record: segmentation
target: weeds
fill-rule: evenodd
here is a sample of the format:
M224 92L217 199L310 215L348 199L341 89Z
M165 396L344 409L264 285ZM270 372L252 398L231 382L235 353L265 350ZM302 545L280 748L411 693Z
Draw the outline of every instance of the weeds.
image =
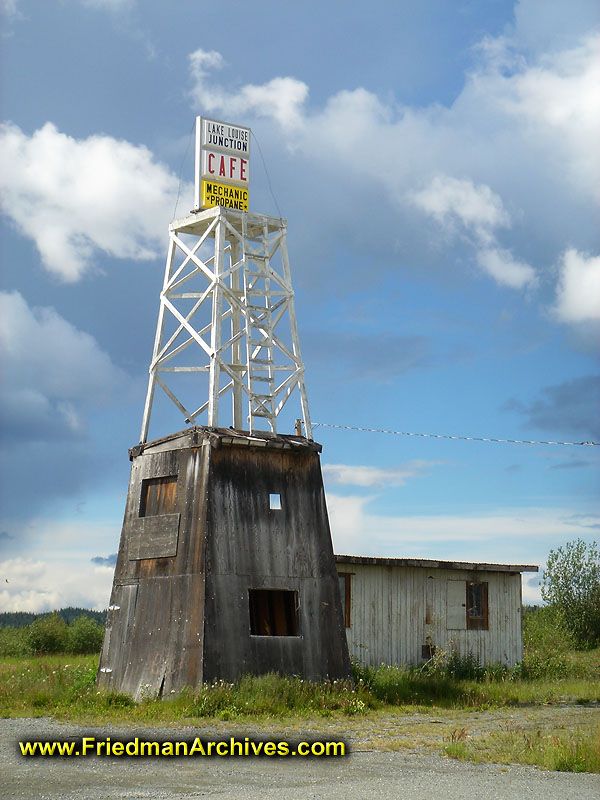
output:
M568 731L545 733L540 729L529 731L520 726L509 725L505 729L470 742L463 732L456 736L452 734L448 738L448 744L443 748L447 755L462 760L468 760L478 763L482 761L492 761L496 763L518 763L538 766L549 770L573 772L600 772L600 729L574 732Z

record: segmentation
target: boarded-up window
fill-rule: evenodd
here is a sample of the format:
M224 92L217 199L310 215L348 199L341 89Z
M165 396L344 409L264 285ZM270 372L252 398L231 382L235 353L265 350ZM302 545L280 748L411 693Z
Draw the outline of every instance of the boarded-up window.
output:
M297 591L274 589L249 589L250 631L252 635L265 636L297 636Z
M175 508L175 504L177 476L166 476L143 480L140 504L140 517L160 515L168 514L173 512Z
M467 618L467 628L473 630L488 630L488 582L467 582L466 586Z
M351 573L338 573L341 602L345 627L348 628L351 626L351 618L350 614L351 606Z

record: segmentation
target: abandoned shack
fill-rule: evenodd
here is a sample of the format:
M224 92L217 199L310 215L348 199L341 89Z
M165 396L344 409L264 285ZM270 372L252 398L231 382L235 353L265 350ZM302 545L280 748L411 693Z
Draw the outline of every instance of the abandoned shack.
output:
M437 561L408 558L390 558L335 555L346 632L350 656L367 665L376 667L382 664L417 664L429 659L437 648L451 648L463 655L472 653L481 664L500 663L512 666L523 658L521 614L521 572L537 572L538 566Z

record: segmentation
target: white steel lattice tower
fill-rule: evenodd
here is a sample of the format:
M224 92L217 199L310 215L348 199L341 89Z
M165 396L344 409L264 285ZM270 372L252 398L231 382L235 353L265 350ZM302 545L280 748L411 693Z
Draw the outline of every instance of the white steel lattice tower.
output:
M169 228L169 244L140 439L142 443L147 441L156 384L161 388L182 413L187 424L203 423L210 427L223 426L223 397L230 394L232 427L243 430L276 432L277 418L295 389L298 393L306 438L313 439L294 306L294 299L286 242L286 222L281 219L217 206L173 222Z

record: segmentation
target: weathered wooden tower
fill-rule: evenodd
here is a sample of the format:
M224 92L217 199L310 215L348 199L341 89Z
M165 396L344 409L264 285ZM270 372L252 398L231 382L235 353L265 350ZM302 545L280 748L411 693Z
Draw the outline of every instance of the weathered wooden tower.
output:
M197 126L196 205L212 205L170 225L168 254L139 446L130 449L131 477L97 684L139 698L145 695L165 695L215 679L232 680L244 673L285 672L313 680L348 676L349 659L319 459L321 448L312 437L286 244L286 221L247 211L250 129L204 119ZM159 439L147 441L156 386L177 406L188 428ZM292 395L300 401L301 416L294 435L277 434L277 420ZM221 428L225 397L230 398L232 428ZM236 176L230 183L209 180L213 173Z

